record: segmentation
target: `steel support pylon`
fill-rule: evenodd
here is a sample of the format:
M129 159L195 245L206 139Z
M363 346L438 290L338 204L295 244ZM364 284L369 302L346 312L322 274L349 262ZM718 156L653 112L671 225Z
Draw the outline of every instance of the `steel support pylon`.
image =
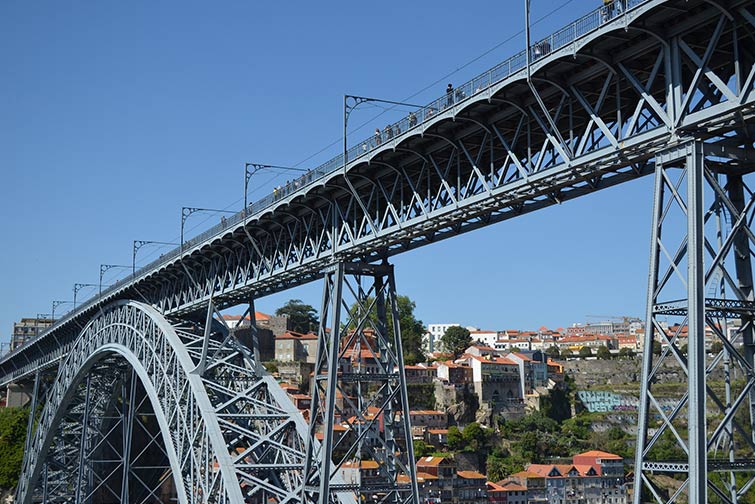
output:
M338 263L325 271L323 295L317 354L312 384L312 402L302 502L325 504L349 494L361 501L392 503L419 503L407 396L393 266L385 263L379 265L350 263ZM342 482L333 481L339 475Z
M709 501L737 503L744 494L755 490L755 445L752 428L755 417L752 323L755 311L750 244L755 238L751 228L755 196L744 180L753 168L721 161L729 155L740 158L737 151L708 153L702 141L691 141L657 156L656 165L650 263L637 446L635 464L634 503L653 502L661 503L682 501L702 504ZM664 384L668 376L676 376L675 381L687 385Z

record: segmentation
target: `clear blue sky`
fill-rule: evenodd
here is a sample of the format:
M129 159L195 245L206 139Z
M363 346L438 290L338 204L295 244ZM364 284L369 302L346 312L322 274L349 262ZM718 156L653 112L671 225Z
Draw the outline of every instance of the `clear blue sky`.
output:
M523 48L523 1L304 2L150 2L32 2L8 0L0 3L0 251L0 340L8 340L15 319L50 312L51 300L71 300L73 283L97 283L100 263L130 264L132 239L177 241L181 206L240 209L243 192L243 165L245 161L313 167L339 153L343 93L422 103L443 94L447 82L461 83ZM586 314L640 315L644 312L652 183L648 178L395 257L398 288L417 302L417 315L425 322L457 322L489 329L556 327L583 320ZM566 4L534 27L534 36L545 35L601 4L596 0L533 1L533 21ZM258 301L258 309L271 312L292 296L319 307L321 284L314 284ZM380 109L364 106L352 115L351 126L366 125L351 137L355 142L402 111L391 111L370 122ZM191 235L218 221L216 216L191 216ZM285 179L259 177L255 200ZM146 263L161 251L143 249L139 262ZM105 281L117 278L114 269ZM463 66L494 47L487 55Z

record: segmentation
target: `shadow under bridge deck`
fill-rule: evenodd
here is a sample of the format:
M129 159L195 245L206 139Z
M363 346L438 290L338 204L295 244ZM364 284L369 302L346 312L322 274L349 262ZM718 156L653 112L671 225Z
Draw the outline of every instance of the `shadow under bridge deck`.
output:
M34 341L0 359L0 381L6 384L54 364L65 355L82 327L101 307L118 299L133 299L155 307L166 316L192 317L205 311L211 298L220 309L321 278L324 267L337 261L371 262L653 173L655 156L692 138L704 140L730 159L729 168L752 162L751 143L734 132L753 130L753 56L750 50L755 30L752 1L709 2L697 1L628 0L626 10L604 20L599 10L544 40L547 54L533 51L529 80L524 51L460 87L454 97L444 96L418 112L419 122L399 122L391 139L355 143L344 168L340 157L313 171L308 184L290 193L268 197L199 236L89 300Z

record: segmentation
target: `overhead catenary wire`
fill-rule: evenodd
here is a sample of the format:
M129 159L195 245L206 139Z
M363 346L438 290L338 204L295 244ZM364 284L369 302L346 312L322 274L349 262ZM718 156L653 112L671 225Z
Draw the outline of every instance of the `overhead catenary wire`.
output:
M426 91L438 85L492 53L496 50L524 34L526 30L522 29L486 50L460 66L438 78L417 91L401 100L403 102L409 101ZM361 123L349 131L348 134L354 134L392 110L397 109L400 105L383 106L372 102L368 102L369 106L383 110L382 111ZM293 167L298 167L344 141L342 136L303 159L291 165ZM284 173L278 173L264 180L253 190L248 194L252 195L260 191L270 192L267 185L285 177ZM533 21L531 26L535 26L552 16L574 2L576 0L567 0L560 5ZM214 215L207 215L185 231L187 233L195 230L212 219ZM238 203L242 202L244 198L240 198L221 209L228 210L235 207ZM145 255L145 259L157 255L158 249ZM173 241L181 239L177 236Z
M416 92L399 101L404 102L416 97L422 93L432 88L473 64L509 42L524 34L526 30L522 29L455 69L432 82ZM294 164L295 167L300 165L321 154L334 146L343 142L343 137L340 137L331 143L309 156ZM566 0L564 3L548 12L531 23L531 26L535 26L564 8L576 0ZM397 106L393 106L367 120L348 132L348 134L356 133L366 126L379 118L389 111L394 109Z

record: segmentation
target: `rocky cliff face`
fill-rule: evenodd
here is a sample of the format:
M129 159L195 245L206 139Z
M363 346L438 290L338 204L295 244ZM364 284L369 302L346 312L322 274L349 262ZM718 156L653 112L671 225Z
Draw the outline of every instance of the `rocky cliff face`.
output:
M578 391L607 385L632 385L637 388L642 376L642 364L641 357L639 356L633 359L625 360L585 360L577 359L564 362L565 373L574 378ZM676 360L672 358L667 358L659 370L655 383L686 383L687 380L683 370ZM721 366L719 366L708 379L713 380L722 380L723 376Z
M435 390L436 410L445 411L449 416L449 425L465 425L475 421L477 412L479 408L478 399L470 387L456 387L452 385L445 385L440 382L435 382Z

